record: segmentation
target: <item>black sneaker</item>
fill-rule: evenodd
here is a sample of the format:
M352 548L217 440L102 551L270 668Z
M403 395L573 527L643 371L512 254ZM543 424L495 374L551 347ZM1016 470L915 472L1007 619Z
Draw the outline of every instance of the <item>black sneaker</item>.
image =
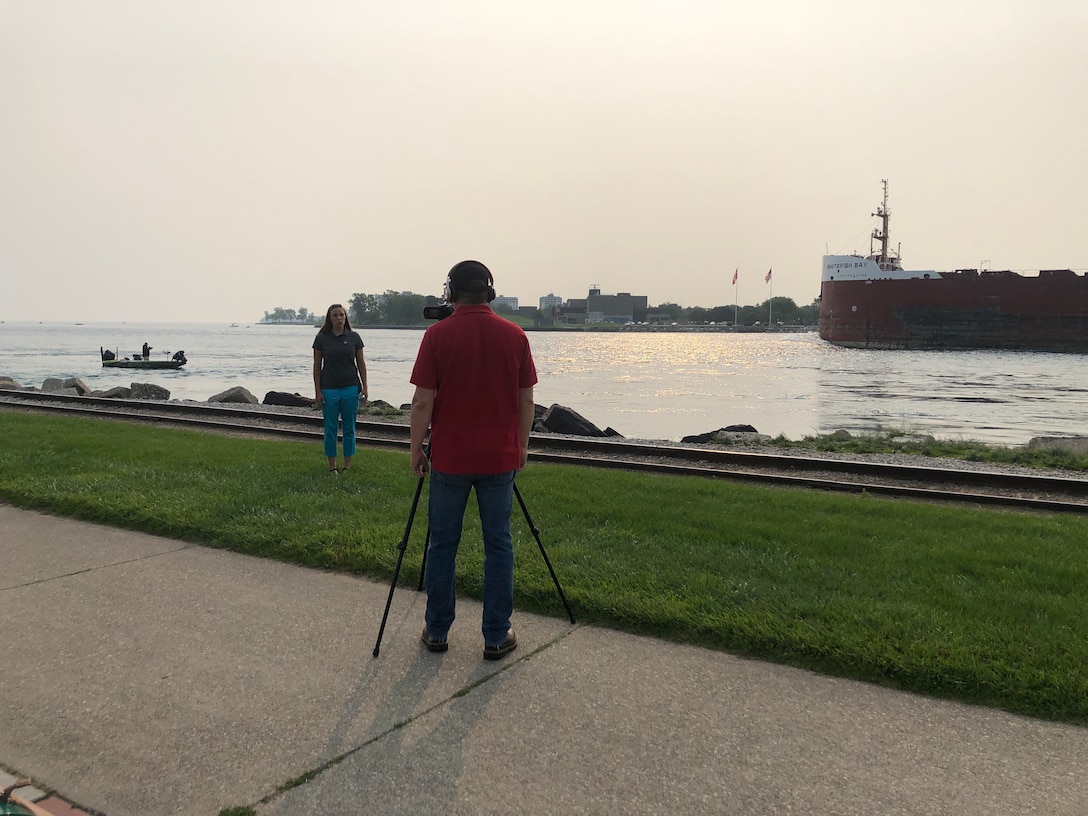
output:
M506 639L499 645L484 645L484 659L489 660L498 660L502 658L517 647L517 636L512 628L508 630Z
M425 645L428 651L433 652L446 652L448 649L448 641L445 639L435 639L431 638L425 626L421 635L421 640Z

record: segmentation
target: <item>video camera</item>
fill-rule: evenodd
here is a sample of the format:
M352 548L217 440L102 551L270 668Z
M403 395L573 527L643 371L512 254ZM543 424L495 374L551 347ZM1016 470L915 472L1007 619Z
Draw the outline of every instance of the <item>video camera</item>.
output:
M455 308L451 305L447 303L439 306L425 306L423 310L423 315L425 319L432 320L441 320L446 318L453 314Z

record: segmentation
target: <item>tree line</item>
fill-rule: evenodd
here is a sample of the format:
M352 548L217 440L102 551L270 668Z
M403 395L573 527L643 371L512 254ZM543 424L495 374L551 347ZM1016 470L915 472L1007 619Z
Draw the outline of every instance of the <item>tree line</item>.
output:
M305 307L297 309L277 307L270 312L265 311L262 321L268 323L296 323L315 322L322 319L322 315L313 313Z
M791 297L776 296L757 304L751 305L703 307L684 307L670 302L648 307L646 311L648 316L661 316L670 322L696 324L717 323L745 325L766 324L770 322L776 324L813 326L818 324L819 304L816 300L805 306L798 306Z
M426 306L441 305L441 298L434 296L426 296L409 292L397 292L389 290L380 295L355 293L349 301L349 316L353 325L390 326L406 326L421 325L431 322L423 317L423 311Z
M675 322L679 324L705 324L709 323L749 325L770 323L789 325L817 325L819 306L816 300L806 306L798 306L792 298L777 296L758 304L741 306L683 307L673 302L665 302L634 314L632 319L636 322ZM442 304L441 299L435 296L388 290L381 294L354 293L346 306L351 324L361 326L410 326L425 325L430 322L423 315L424 307ZM316 323L323 319L323 314L310 312L305 307L297 310L278 307L271 312L265 312L266 322L294 322L310 320ZM551 319L552 315L535 310L532 316L535 320ZM497 307L496 312L503 313L502 307Z

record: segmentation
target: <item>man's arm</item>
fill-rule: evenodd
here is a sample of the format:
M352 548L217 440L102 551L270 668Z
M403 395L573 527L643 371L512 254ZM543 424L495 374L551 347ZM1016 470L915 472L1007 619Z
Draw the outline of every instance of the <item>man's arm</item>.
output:
M435 390L416 386L411 405L410 420L410 458L412 473L421 478L428 470L427 457L423 450L423 444L430 426L433 409Z
M529 440L535 417L534 388L530 386L519 390L519 428L521 445L519 470L524 468L527 462Z

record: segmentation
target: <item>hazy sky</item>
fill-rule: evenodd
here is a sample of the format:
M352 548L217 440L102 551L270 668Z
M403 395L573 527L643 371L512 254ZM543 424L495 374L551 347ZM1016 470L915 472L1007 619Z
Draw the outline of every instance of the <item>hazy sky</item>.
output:
M358 292L409 291L437 295L450 265L474 257L491 266L499 293L535 306L544 293L583 298L591 285L689 306L759 303L773 292L807 305L818 294L821 254L867 250L883 178L889 179L892 239L913 268L1088 269L1086 120L1088 116L1088 3L1083 0L655 0L405 0L401 2L234 0L0 0L0 320L253 321L278 306L319 311Z

